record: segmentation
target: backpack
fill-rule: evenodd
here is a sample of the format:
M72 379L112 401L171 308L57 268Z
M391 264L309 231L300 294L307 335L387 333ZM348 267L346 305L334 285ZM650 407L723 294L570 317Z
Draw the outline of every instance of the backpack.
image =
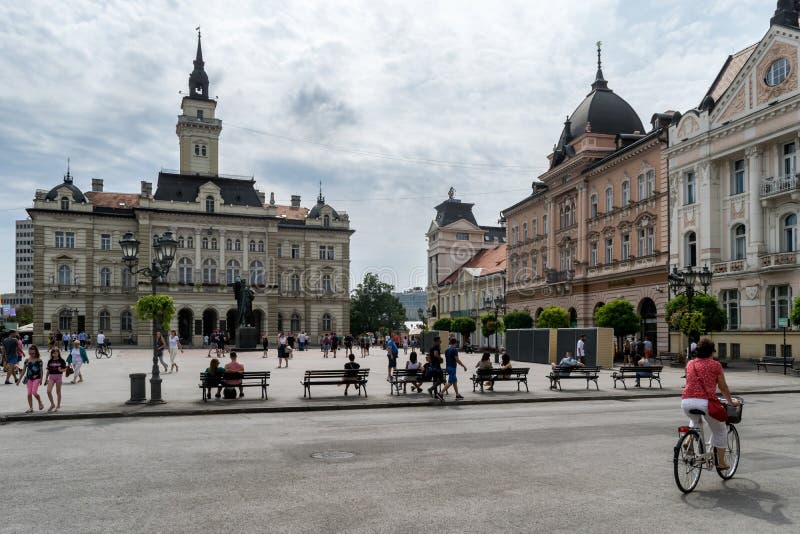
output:
M233 387L225 387L223 390L223 397L226 399L235 399L237 398L236 389Z

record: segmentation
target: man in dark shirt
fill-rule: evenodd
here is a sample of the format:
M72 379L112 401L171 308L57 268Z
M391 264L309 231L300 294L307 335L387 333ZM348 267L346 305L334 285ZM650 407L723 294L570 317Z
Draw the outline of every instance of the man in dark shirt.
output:
M359 364L355 362L355 356L352 352L348 355L349 361L343 366L346 371L345 376L345 381L349 382L353 382L357 381L358 374ZM344 396L348 395L348 390L351 383L346 383L345 385Z
M434 338L434 344L430 350L429 354L430 364L430 372L433 385L428 389L428 393L433 397L438 398L443 403L444 399L439 389L439 387L442 381L442 372L441 365L443 361L441 353L441 340L438 336Z
M449 340L449 346L445 353L445 365L448 376L448 382L444 389L445 394L449 389L452 386L456 394L456 400L461 400L464 398L459 393L457 383L457 377L456 375L457 365L461 365L465 372L467 369L459 357L457 346L457 340L454 338Z

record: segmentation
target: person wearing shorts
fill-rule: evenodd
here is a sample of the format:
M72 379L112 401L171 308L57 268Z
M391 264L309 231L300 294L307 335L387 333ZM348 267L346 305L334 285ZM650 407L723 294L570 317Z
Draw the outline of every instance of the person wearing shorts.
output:
M445 395L451 386L452 386L456 394L456 400L462 400L463 396L460 395L458 389L456 372L458 364L466 371L467 369L459 357L457 346L458 342L454 337L449 342L449 346L445 353L445 365L448 376L448 382L443 390Z
M25 360L23 369L23 377L16 381L16 385L19 385L21 381L24 381L27 389L27 398L29 409L25 413L33 413L33 398L35 397L38 403L40 412L45 407L38 393L38 389L41 383L43 371L43 363L40 356L37 345L32 345L29 349L29 357Z
M61 407L61 388L63 381L63 374L67 367L66 361L62 358L60 350L57 347L53 347L50 352L50 358L47 363L45 381L47 385L47 393L50 404L48 411L58 411ZM57 403L54 401L52 392L55 387L56 393Z
M391 339L387 342L386 346L388 362L388 379L391 380L392 370L396 368L397 365L398 349L397 345Z

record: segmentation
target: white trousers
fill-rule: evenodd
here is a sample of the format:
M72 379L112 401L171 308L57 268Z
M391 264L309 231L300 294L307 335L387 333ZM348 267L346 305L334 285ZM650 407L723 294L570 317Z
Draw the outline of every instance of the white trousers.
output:
M73 380L75 380L79 377L83 378L82 377L80 373L80 369L83 363L79 356L76 362L73 358L72 366L74 371L74 375Z
M170 348L169 351L170 364L172 365L175 364L175 360L178 350L177 348Z
M712 431L711 443L714 447L723 448L727 448L727 424L719 421L708 415L708 400L699 398L688 398L682 400L681 406L683 410L690 419L690 428L696 428L701 427L703 417ZM702 410L706 415L702 416L698 414L689 413L691 409Z

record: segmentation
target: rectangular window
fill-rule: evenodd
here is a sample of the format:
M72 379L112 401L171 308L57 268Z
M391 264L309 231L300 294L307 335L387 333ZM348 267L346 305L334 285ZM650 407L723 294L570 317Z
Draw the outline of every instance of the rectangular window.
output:
M686 173L685 177L684 198L684 205L688 205L696 203L696 176L694 172L691 171Z
M55 247L58 248L65 248L64 232L60 231L56 231L55 234Z
M744 160L736 160L733 164L733 171L731 187L731 194L736 195L744 193L745 162Z
M725 309L728 321L727 328L729 330L739 330L739 292L735 289L723 290L721 296L723 309Z
M327 259L330 260L334 260L335 258L335 250L334 246L328 246L327 251Z
M536 238L538 234L538 222L536 218L535 217L532 221L531 227L532 237Z
M637 177L637 183L638 197L637 195L638 200L642 200L647 197L646 188L645 177L643 173Z
M593 218L597 217L598 213L598 209L597 196L593 194L591 197L590 202L590 217Z
M199 144L195 144L194 147L194 152L196 156L199 156L200 154L200 146Z
M300 248L299 244L292 244L291 249L291 258L295 259L299 259L300 257Z
M630 235L626 233L622 235L622 248L621 252L623 261L628 260L630 256Z
M721 359L727 359L727 344L725 343L718 343L717 345L718 357Z
M597 267L597 260L598 244L595 240L590 243L590 267Z
M102 233L100 242L102 251L103 250L111 250L111 235L109 234L103 234Z
M655 193L655 171L651 170L648 171L646 176L647 178L647 197L652 197Z
M75 248L75 236L74 232L66 232L65 235L65 247L68 248Z
M773 329L779 328L779 318L789 318L790 303L791 299L791 287L787 285L781 286L773 286L769 287L768 294L769 301L768 310L768 328Z
M465 233L457 233L456 235L456 239L459 240L469 240L469 234Z
M281 258L282 256L282 246L281 244L277 244L277 249L276 254L278 258Z
M326 257L326 246L322 245L320 246L319 247L319 258L320 260L324 260Z
M543 227L543 235L546 236L548 235L548 219L546 215L542 217Z
M198 109L197 112L197 118L201 120L203 120L204 116L204 112L202 109Z
M628 181L624 181L622 185L622 203L623 207L628 205L627 204L629 203L630 199L630 185Z
M605 256L604 260L605 264L609 264L613 263L613 238L606 238L605 243Z
M655 240L654 235L655 237L655 232L654 227L651 226L646 229L647 237L647 250L646 248L647 255L651 255L655 253L655 245L654 247Z
M796 171L796 146L794 142L784 145L783 150L783 165L784 177L790 177L795 175Z
M776 357L777 353L775 344L765 344L765 356L768 357Z

